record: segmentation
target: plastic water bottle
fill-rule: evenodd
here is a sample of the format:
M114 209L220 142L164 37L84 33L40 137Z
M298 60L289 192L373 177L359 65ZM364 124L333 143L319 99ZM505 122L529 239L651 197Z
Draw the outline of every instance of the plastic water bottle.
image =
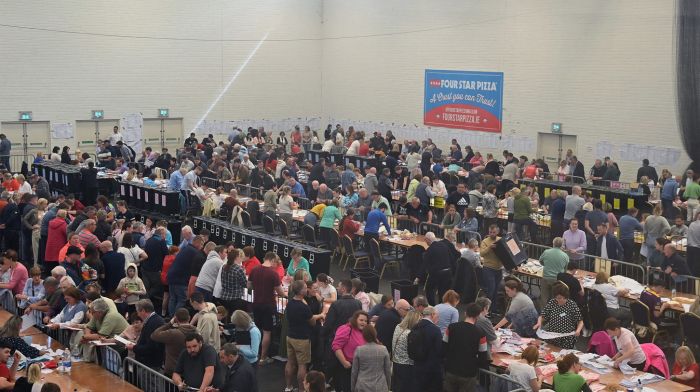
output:
M638 378L637 383L636 392L642 392L643 390L643 386L641 381L642 380Z
M675 287L674 287L671 292L671 299L675 298L677 293L677 291Z
M72 359L70 353L69 353L65 355L64 364L64 372L69 375L71 374L72 363Z

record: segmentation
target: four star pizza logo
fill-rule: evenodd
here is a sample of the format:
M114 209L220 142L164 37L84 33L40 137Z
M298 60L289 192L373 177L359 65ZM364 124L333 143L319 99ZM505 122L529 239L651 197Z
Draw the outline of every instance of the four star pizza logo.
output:
M442 82L438 79L434 79L429 81L429 85L432 87L440 87L441 83Z

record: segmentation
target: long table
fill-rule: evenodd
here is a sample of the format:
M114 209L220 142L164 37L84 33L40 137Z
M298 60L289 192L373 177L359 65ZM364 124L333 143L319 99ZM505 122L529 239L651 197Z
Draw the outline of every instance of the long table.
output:
M644 373L636 370L635 374L626 376L618 369L613 369L610 373L604 374L600 374L598 382L607 386L613 386L618 385L623 380L636 376ZM648 388L651 388L657 391L667 391L672 392L693 391L693 388L670 380L666 380L647 385ZM501 368L507 367L507 361L515 361L514 357L505 353L494 353L492 355L492 365ZM549 353L557 353L562 349L549 345L545 351ZM551 385L553 376L545 378L544 383Z
M60 374L56 371L42 375L42 382L52 382L58 384L62 391L95 392L103 391L118 392L136 392L142 390L125 381L94 363L76 362L72 364L72 370L70 374ZM57 340L51 339L45 334L41 333L38 329L31 327L22 335L31 337L32 344L38 344L44 346L50 346L52 350L65 349ZM5 310L0 310L0 324L3 324L13 315ZM24 375L24 370L19 374Z
M309 261L312 278L321 273L329 274L332 251L324 249L313 247L276 236L247 229L215 218L199 216L194 218L192 227L195 233L207 228L210 232L210 239L216 243L221 244L231 241L237 248L252 246L255 250L257 257L261 259L268 252L273 252L281 258L286 267L291 259L290 252L295 248L301 248L303 257Z
M168 188L155 188L147 186L143 184L130 182L118 182L118 193L121 199L125 201L129 205L141 209L147 209L151 211L167 215L174 215L179 214L180 210L179 200L180 192L172 190Z
M551 190L564 190L571 194L573 186L579 185L583 191L590 192L594 197L599 199L604 203L609 202L613 207L613 211L623 214L627 212L628 208L635 207L640 210L649 210L647 205L648 199L648 195L630 192L629 190L615 189L605 186L601 186L585 184L576 184L568 182L563 182L547 180L543 180L521 179L520 181L525 184L534 186L537 190L539 194L548 197Z
M60 192L66 194L72 193L76 194L81 192L82 177L80 173L80 167L74 165L64 164L54 161L46 160L42 162L33 164L32 168L32 172L40 176L44 177L49 184L51 192Z

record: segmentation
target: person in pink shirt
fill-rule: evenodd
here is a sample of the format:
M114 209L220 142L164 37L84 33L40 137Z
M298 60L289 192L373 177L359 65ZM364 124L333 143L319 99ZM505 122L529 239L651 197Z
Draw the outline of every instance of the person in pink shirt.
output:
M368 323L369 318L367 312L358 309L353 315L348 323L343 325L338 328L332 343L332 349L341 366L338 370L335 376L336 382L336 391L350 392L351 369L355 351L358 347L365 344L362 331Z
M2 260L3 267L10 269L10 281L5 283L0 283L0 289L8 289L12 291L14 295L21 294L23 291L25 284L28 279L28 272L25 266L18 262L17 252L10 249L3 253Z

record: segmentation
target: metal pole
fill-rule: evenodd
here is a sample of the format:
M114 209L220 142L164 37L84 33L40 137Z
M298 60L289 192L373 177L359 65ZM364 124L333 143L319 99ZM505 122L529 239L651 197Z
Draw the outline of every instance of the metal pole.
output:
M161 131L160 129L161 137L160 139L161 143L161 152L164 147L165 149L165 132L164 123L165 119L161 118Z
M27 161L28 149L28 140L27 127L27 123L23 121L22 125L23 129L23 155L25 163ZM8 159L8 163L10 159L10 157L9 156Z
M95 122L95 147L96 149L99 144L99 122L97 119Z

